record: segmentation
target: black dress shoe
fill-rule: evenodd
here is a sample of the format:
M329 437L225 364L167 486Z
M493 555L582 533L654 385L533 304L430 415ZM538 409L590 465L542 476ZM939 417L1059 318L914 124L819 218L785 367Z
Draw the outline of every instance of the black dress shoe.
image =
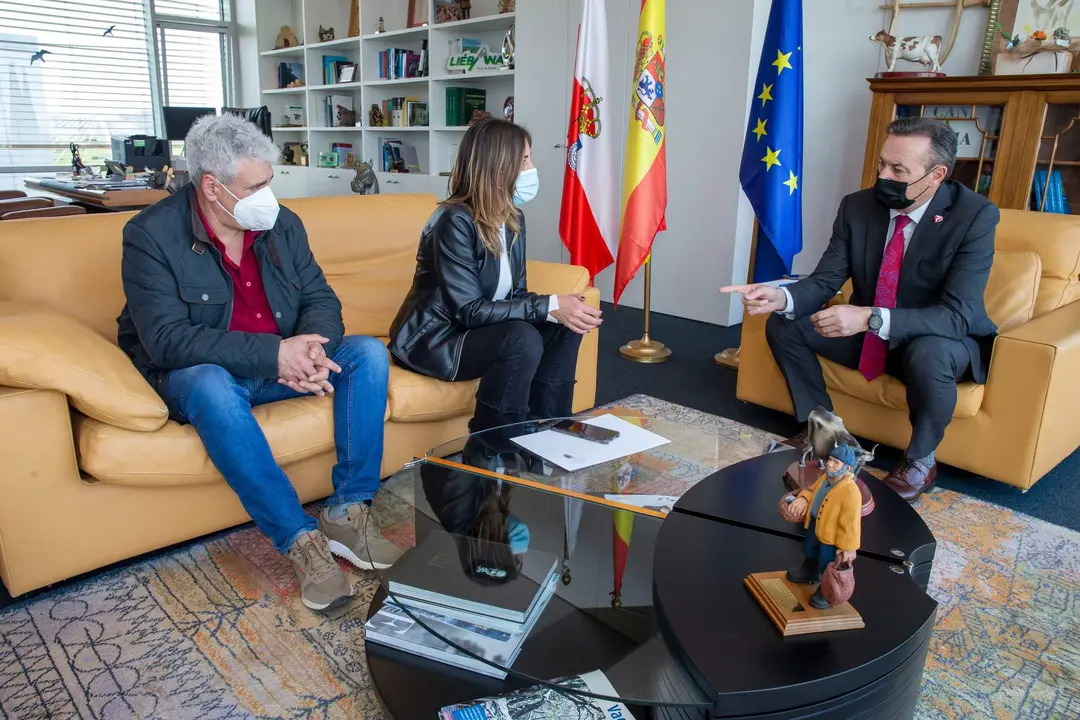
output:
M810 558L804 557L803 563L799 567L788 569L786 576L789 581L798 584L811 584L820 582L821 578L821 574L819 570L817 561Z
M819 587L811 596L809 600L810 607L820 610L828 609L830 606L829 602L825 599L820 590Z

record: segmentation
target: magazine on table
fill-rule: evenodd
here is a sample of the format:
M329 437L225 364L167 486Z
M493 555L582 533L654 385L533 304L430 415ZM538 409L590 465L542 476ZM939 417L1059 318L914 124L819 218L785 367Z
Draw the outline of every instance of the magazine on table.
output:
M559 691L545 686L534 686L509 694L445 707L440 710L439 720L549 720L554 717L563 720L635 720L633 716L623 703ZM589 692L612 697L618 696L610 682L602 672L598 670L571 678L554 681L569 691Z
M450 617L409 606L408 613L422 619L423 626L397 605L387 602L365 624L365 638L370 641L495 678L504 679L508 673L501 668L512 666L529 634L542 614L542 610L535 613L523 632L512 634L464 620ZM463 653L441 639L446 638L476 655L501 667L496 667ZM559 575L552 573L546 585L552 591L545 593L546 599L550 598L559 579Z

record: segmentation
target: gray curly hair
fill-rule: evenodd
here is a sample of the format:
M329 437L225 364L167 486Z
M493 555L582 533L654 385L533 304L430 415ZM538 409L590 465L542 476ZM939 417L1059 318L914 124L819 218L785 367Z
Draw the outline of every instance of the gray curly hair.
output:
M188 171L191 178L197 185L204 175L211 175L226 185L235 181L240 161L246 158L273 163L278 161L281 153L275 144L252 123L232 113L226 112L219 115L210 115L199 118L192 126L185 140Z

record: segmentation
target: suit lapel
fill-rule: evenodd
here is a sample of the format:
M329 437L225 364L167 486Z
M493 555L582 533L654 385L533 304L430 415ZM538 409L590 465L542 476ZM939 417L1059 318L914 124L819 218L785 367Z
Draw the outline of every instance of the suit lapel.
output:
M918 262L928 254L935 246L934 240L939 229L943 223L936 220L937 215L944 218L952 203L953 189L949 183L940 187L930 202L921 220L916 226L902 263L899 284L903 286L907 272L917 273Z
M866 285L869 289L871 300L875 294L878 277L886 243L890 217L889 211L875 201L868 221L865 264L866 280Z

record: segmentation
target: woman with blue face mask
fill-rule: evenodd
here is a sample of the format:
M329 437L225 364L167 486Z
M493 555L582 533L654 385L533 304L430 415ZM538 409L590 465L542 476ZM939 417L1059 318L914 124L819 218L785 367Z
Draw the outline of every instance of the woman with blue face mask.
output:
M475 413L469 426L472 432L528 420L570 415L580 337L601 324L600 311L585 304L582 295L539 295L528 290L525 255L526 223L521 207L538 194L539 178L530 156L532 139L524 129L503 119L487 118L472 124L462 139L450 178L448 199L439 206L422 231L413 283L390 329L390 351L396 363L447 382L480 379Z

